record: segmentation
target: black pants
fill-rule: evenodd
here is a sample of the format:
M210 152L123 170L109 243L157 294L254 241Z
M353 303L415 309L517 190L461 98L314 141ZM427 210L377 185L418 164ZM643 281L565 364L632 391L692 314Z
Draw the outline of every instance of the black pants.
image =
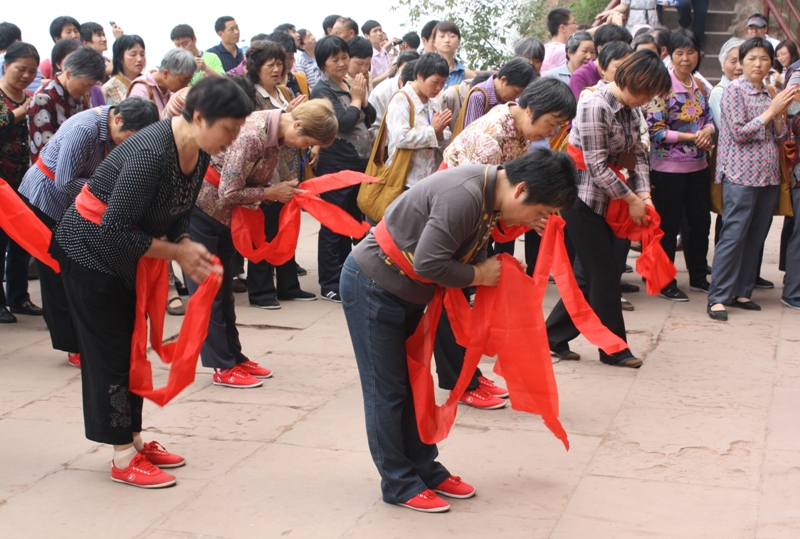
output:
M353 243L351 237L337 234L321 224L318 239L318 264L319 282L322 294L324 295L332 291L338 293L341 268L351 251ZM357 220L361 220L362 216L357 204L359 186L352 186L327 192L320 195L322 199L343 209Z
M683 28L690 28L697 36L702 46L704 39L709 0L678 0L677 8L679 15L679 25Z
M682 217L685 212L690 232L684 240L684 255L692 287L706 282L707 272L707 258L711 220L710 209L709 172L707 168L700 171L689 173L667 173L656 171L651 171L652 196L655 207L661 217L661 227L664 233L661 244L669 258L674 262L678 235L680 231Z
M788 245L794 229L794 221L795 217L791 217L785 216L783 226L781 233L779 256L779 271L786 271L786 264ZM794 211L800 211L800 208L795 208ZM762 251L762 258L763 256L763 249Z
M253 304L257 304L267 299L286 299L297 295L300 291L300 287L297 272L295 258L293 257L289 261L277 267L265 261L255 263L251 261L248 264L248 274L247 285L249 301ZM284 204L277 202L270 204L261 204L260 208L265 217L265 228L266 238L269 242L274 239L278 232L280 211ZM277 279L277 291L274 277Z
M434 348L434 356L440 389L453 390L463 367L466 349L458 344L452 329L446 310L443 309L439 323L436 329ZM481 368L477 368L466 390L475 390L479 385L478 377L482 375Z
M4 290L0 283L0 308L8 306L17 307L30 300L28 292L28 265L31 257L22 247L8 237L4 231L0 228L0 282L5 276L6 285Z
M229 369L249 359L240 351L242 349L237 328L234 304L233 281L235 270L235 257L236 251L233 245L230 229L195 206L192 210L190 229L193 241L203 244L211 253L218 256L224 269L222 285L214 298L212 305L208 333L201 350L202 366L210 368ZM187 276L186 284L191 296L195 294L199 285Z
M130 356L136 309L136 296L134 291L127 289L119 278L83 267L66 258L57 246L55 250L61 266L64 288L72 311L81 354L81 374L84 418L86 438L96 442L117 445L125 445L133 442L133 432L141 432L143 399L129 391Z
M562 212L577 257L576 270L576 279L588 302L602 323L612 332L627 342L619 295L619 270L614 247L614 235L604 218L596 213L580 199L572 208ZM577 337L580 333L572 321L561 299L560 300L547 319L546 325L550 349L559 352L565 352L569 347L569 342ZM611 357L600 349L600 358L615 362L633 355L627 348Z

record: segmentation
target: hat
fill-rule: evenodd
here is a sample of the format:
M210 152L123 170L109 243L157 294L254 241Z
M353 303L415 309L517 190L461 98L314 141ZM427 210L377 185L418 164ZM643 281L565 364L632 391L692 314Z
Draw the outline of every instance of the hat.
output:
M767 25L766 17L760 14L757 14L750 17L747 22L746 26L766 27Z

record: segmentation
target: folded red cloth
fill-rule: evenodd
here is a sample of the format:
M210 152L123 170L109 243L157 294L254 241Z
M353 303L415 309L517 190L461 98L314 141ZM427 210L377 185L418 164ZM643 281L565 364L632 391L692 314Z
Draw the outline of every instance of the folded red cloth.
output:
M35 214L20 197L16 191L6 182L0 179L0 227L8 236L32 256L50 267L56 272L60 272L60 267L57 261L50 256L49 249L52 233L49 229Z

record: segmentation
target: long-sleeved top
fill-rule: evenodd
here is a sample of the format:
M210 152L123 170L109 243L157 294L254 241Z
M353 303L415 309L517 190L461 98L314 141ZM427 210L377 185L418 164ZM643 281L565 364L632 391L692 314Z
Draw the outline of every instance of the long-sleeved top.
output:
M757 187L775 185L779 185L781 179L778 152L778 147L789 134L785 123L781 132L776 132L774 122L765 125L759 116L768 109L771 99L765 86L760 90L742 75L731 83L724 91L721 103L721 123L716 166L716 182L721 183L723 179L738 185Z
M478 91L472 92L464 105L466 108L464 118L464 128L485 114L487 101L488 97L488 110L493 109L498 103L494 84L496 75L492 75L485 81L477 85L484 91Z
M66 120L72 116L84 110L88 107L85 94L77 99L71 96L61 84L57 78L53 78L47 85L40 88L35 94L28 106L27 112L30 143L30 155L31 163L35 163L41 149L52 137Z
M578 170L578 194L580 199L600 215L605 216L609 200L624 198L632 192L645 192L650 190L648 158L644 150L640 136L640 127L641 117L631 108L623 105L616 99L607 86L602 85L593 93L579 103L576 117L573 122L569 137L569 143L583 151L584 158L587 170ZM607 166L609 162L615 165L621 153L632 152L636 160L636 164L633 170L628 170L628 181L624 182Z
M545 73L566 63L567 59L565 43L553 41L551 41L544 44L545 54L541 68L541 72Z
M236 56L232 55L224 46L221 42L217 45L206 50L208 52L216 54L219 59L222 63L223 69L226 73L235 68L245 60L242 51L237 47L236 52Z
M107 105L119 105L127 96L128 90L132 82L120 73L111 77L102 87L103 94Z
M444 160L449 168L470 164L499 165L523 155L529 151L530 143L517 132L515 121L511 113L511 107L519 106L515 104L506 104L496 106L485 115L473 122L454 138L444 152Z
M718 132L720 130L719 122L721 118L721 113L720 106L722 97L724 90L732 82L723 74L717 86L712 89L709 94L709 104L711 112Z
M297 179L301 179L301 159L300 152L297 148L293 148L286 146L282 146L280 150L280 154L277 167L275 167L273 177L270 183L274 185L282 181L291 181ZM287 110L290 102L294 99L295 95L291 90L282 85L278 85L275 90L277 98L272 96L260 84L256 84L256 110L279 110L283 111Z
M687 89L677 78L673 70L671 71L672 89L666 97L657 96L647 106L647 118L652 146L651 169L661 172L672 173L687 173L700 171L708 167L706 151L699 149L693 141L678 142L679 133L688 133L692 134L709 127L714 130L713 116L704 89L701 89L693 77L691 89Z
M323 74L311 93L311 98L325 98L332 102L338 122L338 132L332 145L321 149L319 159L320 164L325 163L324 170L356 170L363 171L366 167L372 148L372 138L369 132L369 128L375 120L376 116L374 107L367 102L361 109L350 105L352 99L349 91L344 90L331 80L327 75Z
M453 288L468 287L474 278L474 269L469 266L487 258L485 247L499 215L494 209L498 166L471 165L437 172L428 181L420 182L404 193L387 208L383 220L396 246L412 260L415 274L436 284L424 284L401 274L396 265L388 263L386 254L382 251L371 233L353 249L353 257L368 277L387 291L407 301L418 304L426 304L431 300L437 285Z
M431 123L434 114L442 110L437 102L429 99L427 103L423 104L412 85L408 84L403 88L391 99L386 113L388 150L387 154L386 165L391 165L398 148L413 150L410 166L406 178L406 187L410 187L419 181L427 177L437 170L442 160L442 150L450 140L450 131L447 126L443 133L443 138L440 142ZM408 96L413 104L414 108L414 128L410 127L410 113L409 100L399 92Z
M167 88L166 92L162 92L152 74L157 70L153 70L142 75L133 81L129 89L128 96L139 96L152 101L157 105L159 117L167 105L172 94Z
M241 129L238 137L228 148L225 153L212 158L212 165L220 174L219 188L204 180L195 204L205 213L228 227L231 225L231 214L234 206L243 206L256 211L264 198L264 188L269 185L278 164L281 147L278 142L278 129L282 110L259 110L250 115Z
M134 290L138 261L150 247L154 238L164 237L172 243L189 236L190 214L210 160L209 155L200 149L195 170L188 176L181 171L176 144L170 120L162 120L139 131L113 150L101 164L87 184L92 194L108 205L98 226L82 217L73 204L65 212L55 234L55 240L64 254L75 264L119 278L129 290Z
M55 175L55 180L51 180L38 166L32 166L25 175L19 190L31 203L54 220L59 221L66 210L105 157L115 146L108 133L108 120L110 105L79 113L67 120L40 153L39 158L49 171Z
M400 88L399 85L400 80L398 75L384 80L377 85L369 95L369 102L375 110L376 114L376 118L372 126L370 127L373 137L376 135L391 98Z
M23 105L24 101L16 102L0 89L0 178L4 180L14 188L18 187L28 169L30 162L28 143L28 125L26 118L16 121L13 111Z
M580 67L573 72L568 82L571 90L576 100L578 100L582 90L585 88L595 86L602 78L595 61L591 60L586 64Z
M313 58L304 51L300 50L296 58L296 65L299 70L306 75L309 89L313 89L322 74L314 58Z

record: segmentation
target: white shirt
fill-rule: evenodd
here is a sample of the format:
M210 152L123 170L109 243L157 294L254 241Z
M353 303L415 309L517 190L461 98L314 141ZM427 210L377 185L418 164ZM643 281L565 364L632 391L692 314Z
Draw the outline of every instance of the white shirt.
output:
M373 138L377 135L382 120L392 96L400 89L399 84L399 76L395 76L384 80L376 86L369 96L369 103L376 109L376 120L370 128Z

